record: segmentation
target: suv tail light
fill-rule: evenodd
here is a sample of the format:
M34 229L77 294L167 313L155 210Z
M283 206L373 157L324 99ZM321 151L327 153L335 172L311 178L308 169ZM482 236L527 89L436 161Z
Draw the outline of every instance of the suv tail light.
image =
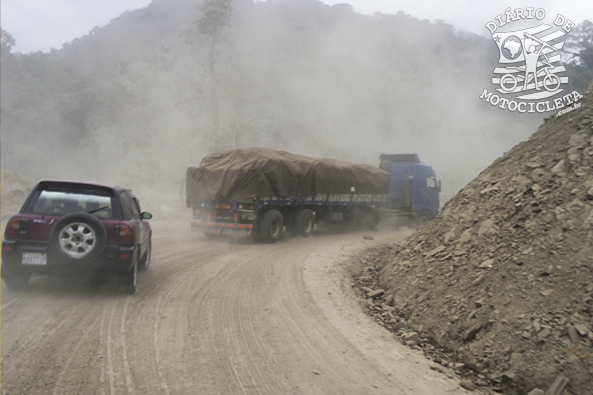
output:
M28 235L29 229L29 220L24 218L14 218L9 221L6 230L6 234L10 236Z
M114 240L115 240L122 243L131 244L134 242L132 229L129 225L123 224L119 224L114 227Z

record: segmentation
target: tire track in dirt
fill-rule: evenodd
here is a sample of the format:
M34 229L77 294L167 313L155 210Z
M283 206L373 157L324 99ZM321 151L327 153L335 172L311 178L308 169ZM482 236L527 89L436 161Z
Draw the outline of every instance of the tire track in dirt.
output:
M243 239L207 240L199 235L177 230L154 239L153 260L149 270L139 274L139 288L134 296L124 296L117 285L107 284L90 293L82 282L64 290L56 279L32 280L32 289L21 293L8 293L2 300L2 390L13 395L59 393L142 394L317 394L404 393L408 391L374 362L375 355L369 353L367 343L355 344L338 325L359 325L351 322L337 324L328 318L332 312L319 306L319 300L329 297L317 289L315 298L304 279L311 257L329 246L348 244L360 239L361 234L321 235L307 239L287 239L273 245L252 244ZM28 350L21 350L26 341L33 346ZM324 258L323 265L331 265L331 261ZM159 233L158 222L153 228Z
M72 363L74 359L78 354L78 350L82 348L85 343L88 342L88 336L84 335L76 343L76 345L73 350L70 356L65 363L57 377L54 386L52 393L54 395L59 395L63 394L60 387L63 379L66 375L69 370ZM98 318L92 323L94 324L100 321L100 317L96 317Z
M106 358L102 359L102 355L99 356L102 360L100 367L101 371L100 380L101 384L105 384L108 379L109 382L109 394L114 394L115 390L115 382L114 371L112 363L111 350L109 341L109 337L106 337L106 327L109 328L108 321L106 321L106 316L109 309L110 305L105 305L102 311L99 329L99 339L102 340L102 344ZM114 311L113 307L110 311L112 315ZM100 393L105 394L103 390Z
M2 371L6 369L13 370L24 362L29 359L34 359L36 354L39 353L44 344L44 341L49 337L53 336L67 326L68 319L84 306L78 305L67 311L57 311L56 314L52 314L37 325L31 327L34 329L24 338L20 340L17 344L4 346L8 348L7 352L14 356L8 364L2 363ZM11 314L6 311L3 320L16 319L18 316L18 311L15 311L17 314ZM26 303L21 303L23 306L17 310L26 309ZM43 309L39 309L37 314L41 315ZM18 302L13 308L17 308Z
M261 260L262 249L257 249L256 258L249 258L253 253L241 256L242 260L235 269L231 285L227 288L224 296L223 303L230 302L228 310L232 318L222 320L223 329L229 338L233 340L231 348L237 356L231 360L235 362L233 370L243 392L247 393L246 388L241 382L239 367L249 379L250 388L255 388L256 393L261 393L257 385L259 381L265 388L265 393L279 393L276 386L267 379L265 372L271 370L268 363L269 357L265 352L261 356L261 344L252 324L252 319L258 316L249 308L259 304L257 300L253 297L254 293L252 288L253 282L260 283L261 278L254 279L251 273L258 272L255 260ZM229 335L236 332L238 336L229 337ZM251 361L257 361L260 363L247 363ZM231 327L227 331L226 326ZM260 364L264 365L260 369Z
M292 258L299 265L291 265L285 273L280 288L285 291L285 300L276 304L283 319L292 332L295 339L299 339L301 346L311 358L313 363L310 370L317 376L328 376L327 382L320 393L327 391L332 392L334 388L340 388L344 382L350 382L349 393L382 393L369 379L363 372L352 367L359 366L354 359L364 359L364 355L359 354L357 350L351 349L339 331L329 325L323 313L315 304L310 292L302 292L306 288L303 277L304 265L310 255L316 248L308 249L309 254L302 254L297 247ZM322 247L326 247L327 242L322 242ZM310 242L306 240L302 242Z
M172 336L172 332L179 332L180 323L186 318L182 312L176 313L174 321L169 319L171 312L169 308L171 304L177 304L182 307L191 304L183 299L180 290L186 289L186 284L192 276L202 271L202 262L208 262L220 255L220 251L215 251L211 249L199 250L201 241L192 234L186 234L181 239L167 238L164 248L153 255L154 262L158 262L159 267L152 267L145 274L150 277L141 280L141 291L148 289L147 293L139 292L140 299L135 309L139 311L145 311L149 314L139 314L128 326L128 335L135 333L139 342L152 345L141 350L136 350L135 365L143 367L144 372L148 366L145 361L152 361L148 369L155 373L149 376L158 380L144 379L137 390L143 392L150 391L151 388L156 389L161 393L176 393L176 384L170 385L168 377L172 365L169 361L174 360L173 368L187 370L187 364L181 363L177 357L168 357L176 351L181 354L184 348L176 345L178 336ZM142 376L142 373L132 367L134 376ZM188 373L185 378L193 377ZM195 244L196 248L187 248Z
M31 285L41 287L45 292L19 292L18 303L11 304L3 311L2 330L2 370L4 391L13 384L16 389L9 392L14 394L23 393L62 393L61 387L66 381L68 386L84 386L84 378L71 380L71 371L84 363L77 362L79 356L95 349L97 344L88 340L95 336L94 328L98 323L98 317L85 313L93 308L94 302L90 300L79 300L75 303L69 303L75 300L79 284L75 282L68 288L58 291L65 286L62 282L47 283L44 279L34 279ZM19 326L19 330L11 331L6 329L15 323ZM6 377L15 377L14 383ZM31 364L31 360L38 363ZM67 305L61 305L65 301Z

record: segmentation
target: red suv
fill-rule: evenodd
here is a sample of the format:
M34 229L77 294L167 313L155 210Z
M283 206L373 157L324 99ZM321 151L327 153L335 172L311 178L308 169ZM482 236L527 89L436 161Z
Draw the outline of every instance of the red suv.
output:
M32 274L52 275L85 274L95 278L104 278L110 274L116 274L128 294L136 292L137 272L148 269L151 257L151 228L147 220L153 218L150 213L141 211L139 202L129 189L89 183L57 181L41 181L34 187L18 214L14 215L7 224L2 245L1 277L10 289L18 289L26 286Z

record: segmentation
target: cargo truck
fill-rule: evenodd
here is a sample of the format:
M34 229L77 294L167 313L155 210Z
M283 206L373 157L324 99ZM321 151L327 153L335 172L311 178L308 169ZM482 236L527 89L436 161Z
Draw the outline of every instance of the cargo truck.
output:
M419 225L434 218L438 214L441 185L431 167L421 163L417 154L380 155L380 167L358 164L327 158L313 158L265 148L246 148L232 150L206 156L198 167L188 167L186 174L186 205L192 209L191 231L202 231L208 235L229 231L250 232L254 240L270 243L278 241L285 233L308 237L317 223L324 221L341 222L346 226L362 228L374 228L383 218L391 218L408 225Z

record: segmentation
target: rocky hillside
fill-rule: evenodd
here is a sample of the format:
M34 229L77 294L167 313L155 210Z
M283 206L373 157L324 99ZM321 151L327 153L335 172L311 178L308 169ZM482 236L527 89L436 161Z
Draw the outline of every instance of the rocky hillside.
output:
M366 293L369 311L383 324L411 345L423 347L433 359L471 379L466 385L513 394L525 394L535 389L553 389L559 395L566 384L565 394L593 394L593 94L590 86L578 109L560 116L548 118L536 133L499 158L448 202L434 221L418 229L401 244L384 246L368 252L361 262L356 279Z

